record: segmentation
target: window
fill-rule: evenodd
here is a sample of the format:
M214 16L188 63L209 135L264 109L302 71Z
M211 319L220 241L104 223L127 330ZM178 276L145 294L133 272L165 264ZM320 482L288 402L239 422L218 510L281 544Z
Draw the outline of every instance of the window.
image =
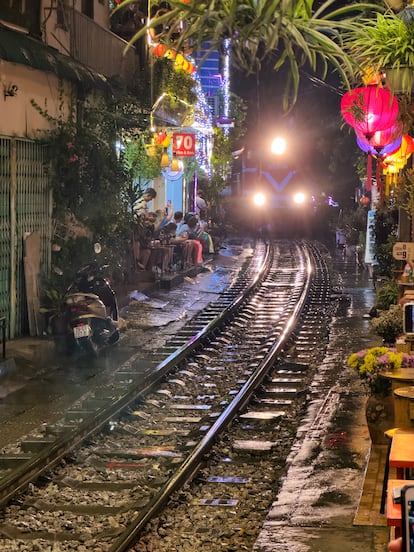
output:
M94 0L82 0L82 5L81 9L82 13L91 18L92 20L94 17Z
M26 29L34 36L40 36L40 24L41 0L0 0L0 17L3 19Z
M57 7L57 25L63 29L67 29L66 19L65 6L65 0L58 0Z

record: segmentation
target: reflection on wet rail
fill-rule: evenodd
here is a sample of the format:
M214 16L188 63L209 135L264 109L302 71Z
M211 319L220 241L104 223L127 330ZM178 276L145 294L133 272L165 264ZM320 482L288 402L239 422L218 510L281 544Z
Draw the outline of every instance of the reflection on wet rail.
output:
M30 486L29 493L4 508L0 544L8 550L34 550L26 545L44 546L59 542L59 551L74 550L81 541L87 550L122 551L133 545L153 517L175 492L203 466L207 455L212 454L221 434L231 421L250 427L270 419L278 428L282 420L289 424L300 406L307 380L307 364L300 361L306 347L299 339L292 345L291 341L301 317L311 316L312 297L322 309L326 301L327 285L320 291L314 284L316 251L310 246L281 242L268 248L261 243L252 263L230 290L193 320L160 350L145 358L135 355L115 373L113 386L95 391L95 395L74 406L61 423L23 443L11 454L0 457L0 466L9 465L0 484L3 503L9 502L16 489L23 489L43 471L57 465L59 458L68 458L69 449L71 461L47 474L51 481ZM267 390L260 408L253 406L264 386ZM218 498L206 498L208 505L224 506ZM245 450L247 440L237 439L239 450ZM270 451L274 446L273 437L267 446ZM293 346L296 362L291 361ZM316 325L311 325L311 331L316 333ZM34 454L36 448L42 452Z

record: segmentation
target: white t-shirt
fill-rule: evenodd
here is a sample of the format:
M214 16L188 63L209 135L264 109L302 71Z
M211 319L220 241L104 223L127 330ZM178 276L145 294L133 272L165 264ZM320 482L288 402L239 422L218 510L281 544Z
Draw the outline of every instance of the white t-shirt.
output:
M207 204L205 200L200 196L196 196L196 202L197 214L199 214L201 210L205 210L207 208Z

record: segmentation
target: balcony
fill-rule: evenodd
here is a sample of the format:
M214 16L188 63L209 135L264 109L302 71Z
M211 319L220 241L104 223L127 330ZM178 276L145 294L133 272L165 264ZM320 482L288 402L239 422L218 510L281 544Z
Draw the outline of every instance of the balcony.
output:
M135 47L131 46L128 51L124 54L124 50L127 44L127 42L110 31L100 26L88 17L73 9L65 9L65 26L69 34L70 42L70 55L77 60L98 72L108 77L119 76L129 82L135 74L138 64L138 58Z

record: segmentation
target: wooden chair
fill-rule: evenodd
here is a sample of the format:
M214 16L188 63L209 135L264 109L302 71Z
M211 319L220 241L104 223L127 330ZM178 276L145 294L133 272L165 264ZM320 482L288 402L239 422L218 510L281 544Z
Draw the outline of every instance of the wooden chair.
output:
M400 479L409 479L410 469L414 467L414 430L404 429L396 427L383 432L388 440L388 444L387 453L384 471L380 509L381 514L385 514L385 507L387 496L387 490L390 467L396 468L397 472L397 478Z

